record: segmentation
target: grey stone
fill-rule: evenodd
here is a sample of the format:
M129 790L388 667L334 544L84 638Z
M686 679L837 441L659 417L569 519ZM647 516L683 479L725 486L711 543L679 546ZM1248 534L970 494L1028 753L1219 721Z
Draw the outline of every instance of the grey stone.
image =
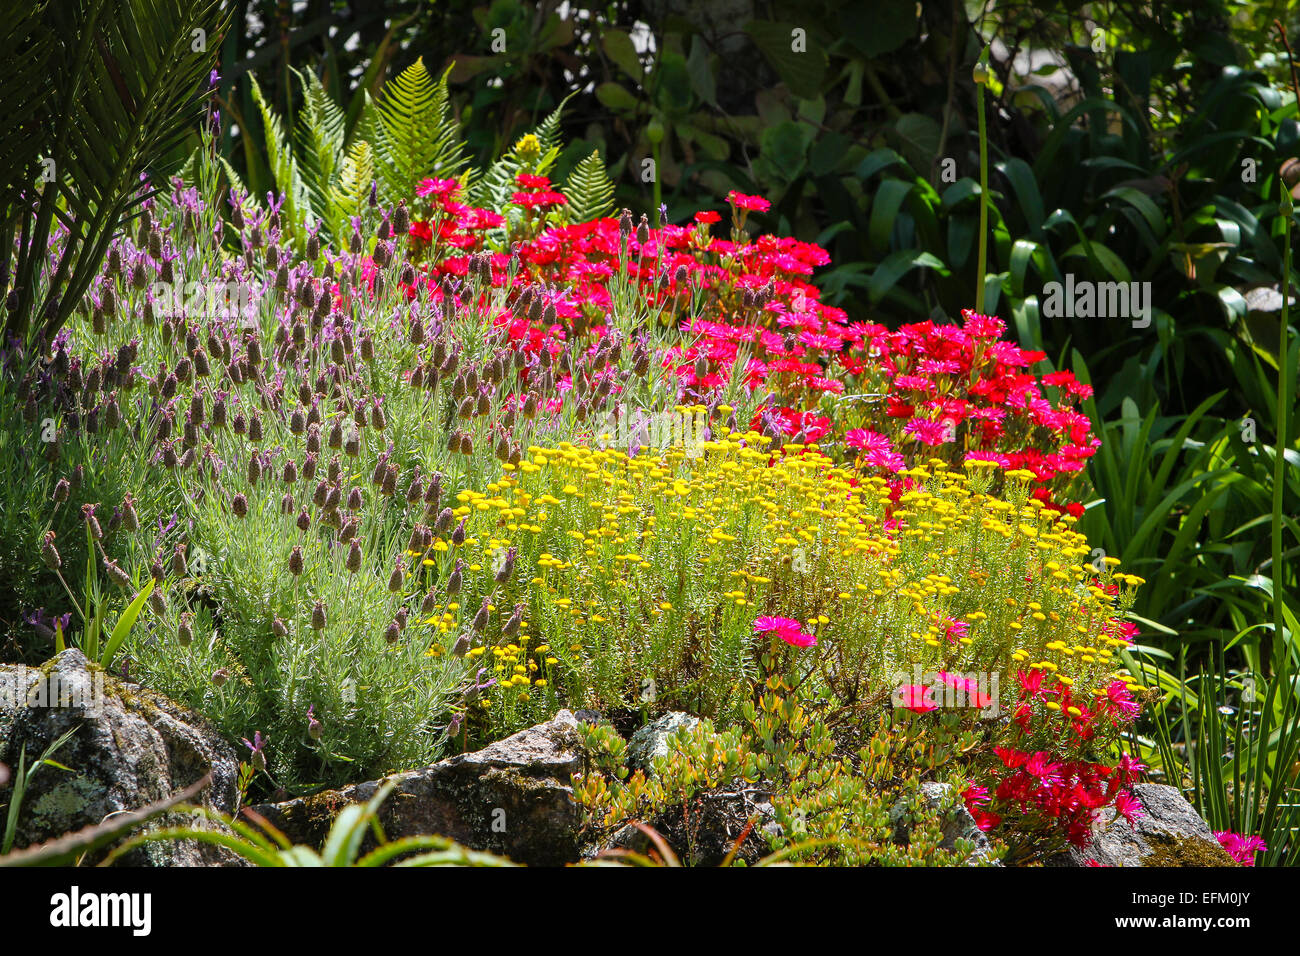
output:
M1177 788L1160 784L1136 784L1131 790L1145 812L1130 825L1121 815L1094 828L1092 842L1086 849L1070 848L1049 862L1052 866L1083 866L1097 864L1108 866L1233 866L1237 865L1218 843L1211 829Z
M102 821L113 813L136 810L181 791L210 772L213 782L197 799L207 808L230 814L237 801L237 761L229 745L198 716L157 693L116 678L90 662L78 649L67 649L41 668L0 665L0 761L15 769L24 751L28 768L59 736L72 729L73 737L50 757L73 772L46 766L36 772L26 792L17 822L15 849L29 847ZM121 859L126 864L160 866L212 865L236 862L226 850L195 842L166 840L147 844ZM150 828L164 825L215 826L180 813L168 813L150 823Z
M974 845L974 849L964 862L966 866L1002 866L1001 861L994 858L992 846L986 834L980 830L975 820L960 799L955 796L951 785L937 782L923 782L918 789L925 804L930 810L939 811L948 806L941 829L943 838L938 848L948 851L954 851L958 840L965 840ZM905 843L909 831L905 805L901 800L891 811L891 820L895 826L895 839Z
M625 761L629 769L650 772L654 758L668 756L668 739L682 729L693 730L700 722L698 718L684 712L670 712L641 727L635 732L628 743Z
M770 852L771 838L781 832L768 794L756 790L724 790L701 792L686 806L679 805L667 808L647 823L668 845L684 865L711 867L721 865L734 850L733 860L741 860L751 865ZM618 828L596 845L588 848L584 855L590 859L612 851L627 850L647 855L655 849L649 835L630 822ZM750 819L756 822L745 831Z
M579 860L580 807L574 802L570 776L582 767L583 755L577 720L568 710L560 710L553 720L524 730L476 752L459 755L422 768L289 801L250 808L285 833L292 842L320 847L336 815L349 803L368 801L385 781L397 784L379 811L379 821L388 839L425 834L443 835L475 850L489 851L529 865L560 865Z

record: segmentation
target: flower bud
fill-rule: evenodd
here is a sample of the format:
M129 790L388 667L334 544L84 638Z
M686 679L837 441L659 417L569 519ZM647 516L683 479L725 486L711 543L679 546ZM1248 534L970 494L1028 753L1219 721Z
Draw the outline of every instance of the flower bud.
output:
M53 571L58 571L61 567L61 558L53 543L55 536L55 532L51 530L46 532L41 544L41 552L42 560L49 569Z

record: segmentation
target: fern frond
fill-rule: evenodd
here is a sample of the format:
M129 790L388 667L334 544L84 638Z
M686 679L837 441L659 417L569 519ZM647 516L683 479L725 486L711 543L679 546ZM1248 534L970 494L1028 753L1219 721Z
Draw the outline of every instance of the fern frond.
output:
M417 184L427 177L453 177L469 160L459 139L459 127L452 113L447 85L450 67L436 83L431 77L421 58L384 86L378 104L366 97L359 133L372 144L380 181L381 197L387 203L413 199Z
M296 245L304 243L303 215L310 207L310 199L301 178L296 159L285 135L281 119L267 104L255 77L250 74L253 99L259 110L263 121L268 159L278 190L284 195L283 220Z
M350 232L350 217L360 215L375 174L374 154L370 146L365 140L357 140L350 148L341 165L337 181L329 189L329 205L325 220L332 236L340 243Z
M343 112L328 94L314 72L309 69L297 74L303 90L303 107L300 113L296 135L301 177L309 197L312 211L318 219L329 220L330 190L344 156L346 118Z
M561 151L560 122L564 108L574 93L570 93L538 126L515 142L511 148L493 163L482 177L472 185L470 195L472 204L485 208L506 209L512 193L517 189L516 176L523 171L544 176L554 164ZM531 137L536 140L537 150L535 158L527 159L521 152L520 148Z
M246 203L251 203L256 206L260 206L258 199L252 194L235 169L224 156L218 155L217 160L219 165L223 170L229 186L237 191L242 200Z
M610 180L598 150L594 150L591 154L576 165L566 180L563 192L567 200L566 210L570 223L586 222L603 217L613 206L614 185Z

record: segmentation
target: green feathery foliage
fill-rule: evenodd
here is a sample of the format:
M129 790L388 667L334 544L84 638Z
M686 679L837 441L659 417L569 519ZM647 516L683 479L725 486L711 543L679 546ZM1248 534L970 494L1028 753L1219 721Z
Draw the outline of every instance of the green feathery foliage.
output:
M570 222L585 222L604 217L613 206L614 185L610 180L598 150L594 150L591 154L576 165L566 180L563 191L567 201L566 211Z
M449 70L435 83L420 58L415 63L386 84L377 103L367 95L361 118L362 137L372 143L379 177L379 192L384 202L393 204L412 197L419 182L428 177L448 178L457 174L469 162L459 138L459 126L451 111L447 83Z

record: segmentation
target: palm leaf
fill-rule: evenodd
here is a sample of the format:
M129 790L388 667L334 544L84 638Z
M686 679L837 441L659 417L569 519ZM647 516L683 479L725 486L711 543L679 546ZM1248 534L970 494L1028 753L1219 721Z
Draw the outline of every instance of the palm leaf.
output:
M0 113L0 176L5 177L0 184L0 216L8 223L16 215L19 191L34 181L38 173L37 162L45 143L37 128L37 116L43 100L49 96L50 63L56 51L55 40L41 20L46 3L32 4L25 9L15 3L6 3L0 23L0 88L5 89L5 107ZM10 250L6 248L0 255L7 259Z
M38 124L33 143L39 154L52 160L55 180L46 184L35 206L23 210L28 241L19 252L14 283L21 289L19 305L6 322L5 334L28 339L33 331L48 340L79 304L117 230L150 194L140 177L151 171L155 182L164 181L157 166L190 134L200 112L206 76L212 65L227 18L218 0L67 0L33 7L22 21L16 11L4 11L4 45L20 52L17 71L19 103L31 90L22 83L36 59L31 51L48 42L43 92L33 116ZM55 216L71 230L52 269L47 262L49 241ZM32 149L31 145L17 150L20 167ZM7 25L21 22L25 34L10 32ZM33 330L32 318L39 313L44 321ZM209 45L194 42L199 35L212 38ZM0 153L12 155L13 147L5 145ZM9 88L6 82L6 115L9 111Z

